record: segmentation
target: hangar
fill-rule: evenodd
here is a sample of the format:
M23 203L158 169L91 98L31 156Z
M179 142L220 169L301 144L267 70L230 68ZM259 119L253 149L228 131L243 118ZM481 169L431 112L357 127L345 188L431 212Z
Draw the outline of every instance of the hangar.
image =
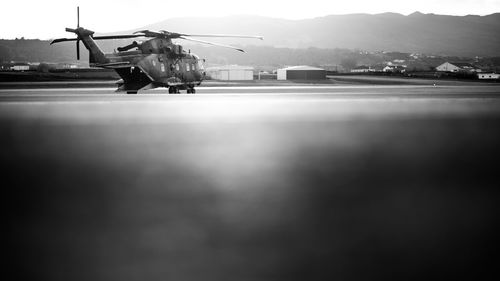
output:
M294 66L285 68L281 69L278 69L277 74L277 79L280 80L322 80L326 79L326 72L324 69L310 66Z
M254 79L253 75L254 69L253 67L246 66L230 65L225 66L221 66L206 68L206 72L208 76L215 80L252 80Z
M469 63L453 62L446 62L436 67L437 72L438 71L445 72L459 72L463 71L468 72L481 72L479 71L481 70Z

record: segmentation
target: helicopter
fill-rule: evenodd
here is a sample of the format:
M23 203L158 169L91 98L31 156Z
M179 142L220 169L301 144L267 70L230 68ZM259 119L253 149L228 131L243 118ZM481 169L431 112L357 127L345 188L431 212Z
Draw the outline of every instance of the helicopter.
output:
M188 94L196 93L195 86L199 86L205 77L204 64L205 60L200 58L190 51L185 51L182 45L173 43L172 39L181 39L216 46L228 48L241 52L245 50L233 46L221 44L190 38L191 37L216 37L251 38L263 40L261 36L207 34L196 35L171 32L163 30L159 31L141 30L131 34L100 36L94 36L94 31L80 27L80 18L79 7L77 7L77 29L65 28L66 31L76 34L77 38L62 38L51 40L50 45L61 42L76 41L76 48L77 60L80 60L80 40L89 52L89 66L110 69L114 69L121 78L116 83L118 87L117 92L125 92L129 94L137 94L139 90L146 90L161 87L167 87L170 94L178 94L182 90L186 90ZM128 45L116 48L118 52L104 54L94 40L128 39L145 37L146 41L134 41Z

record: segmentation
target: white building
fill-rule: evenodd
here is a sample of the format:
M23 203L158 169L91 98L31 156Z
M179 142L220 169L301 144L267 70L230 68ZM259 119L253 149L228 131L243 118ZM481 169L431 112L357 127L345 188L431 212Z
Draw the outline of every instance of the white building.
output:
M362 65L363 66L358 66L353 69L351 69L351 73L360 73L375 72L375 69L371 68L370 66L366 66Z
M382 71L385 72L399 73L403 73L406 72L406 66L398 65L389 65L385 67L384 67Z
M500 79L500 74L492 73L478 73L478 79L485 80L491 80Z
M212 67L206 68L206 72L208 76L215 80L254 80L253 74L255 68L247 66L228 65L226 66Z
M28 71L30 68L30 66L26 64L18 64L13 66L12 65L11 70L16 71Z

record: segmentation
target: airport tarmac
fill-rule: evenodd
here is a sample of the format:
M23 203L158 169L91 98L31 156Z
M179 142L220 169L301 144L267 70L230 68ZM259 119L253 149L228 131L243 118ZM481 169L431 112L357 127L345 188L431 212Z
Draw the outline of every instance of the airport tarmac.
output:
M498 162L500 155L500 86L474 83L460 86L420 85L307 85L199 87L195 95L167 95L165 88L133 95L119 94L107 87L86 88L0 89L0 119L4 196L8 229L9 269L21 280L352 280L497 279L499 191Z

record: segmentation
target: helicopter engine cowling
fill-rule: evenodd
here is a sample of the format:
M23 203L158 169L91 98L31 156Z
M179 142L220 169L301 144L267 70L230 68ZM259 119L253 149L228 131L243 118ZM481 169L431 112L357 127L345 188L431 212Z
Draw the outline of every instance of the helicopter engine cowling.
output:
M180 45L174 45L174 53L177 55L182 55L183 53L183 47Z
M140 46L137 41L133 41L133 43L123 47L118 47L117 50L121 52L124 51L126 51L132 49L136 47L140 47Z

